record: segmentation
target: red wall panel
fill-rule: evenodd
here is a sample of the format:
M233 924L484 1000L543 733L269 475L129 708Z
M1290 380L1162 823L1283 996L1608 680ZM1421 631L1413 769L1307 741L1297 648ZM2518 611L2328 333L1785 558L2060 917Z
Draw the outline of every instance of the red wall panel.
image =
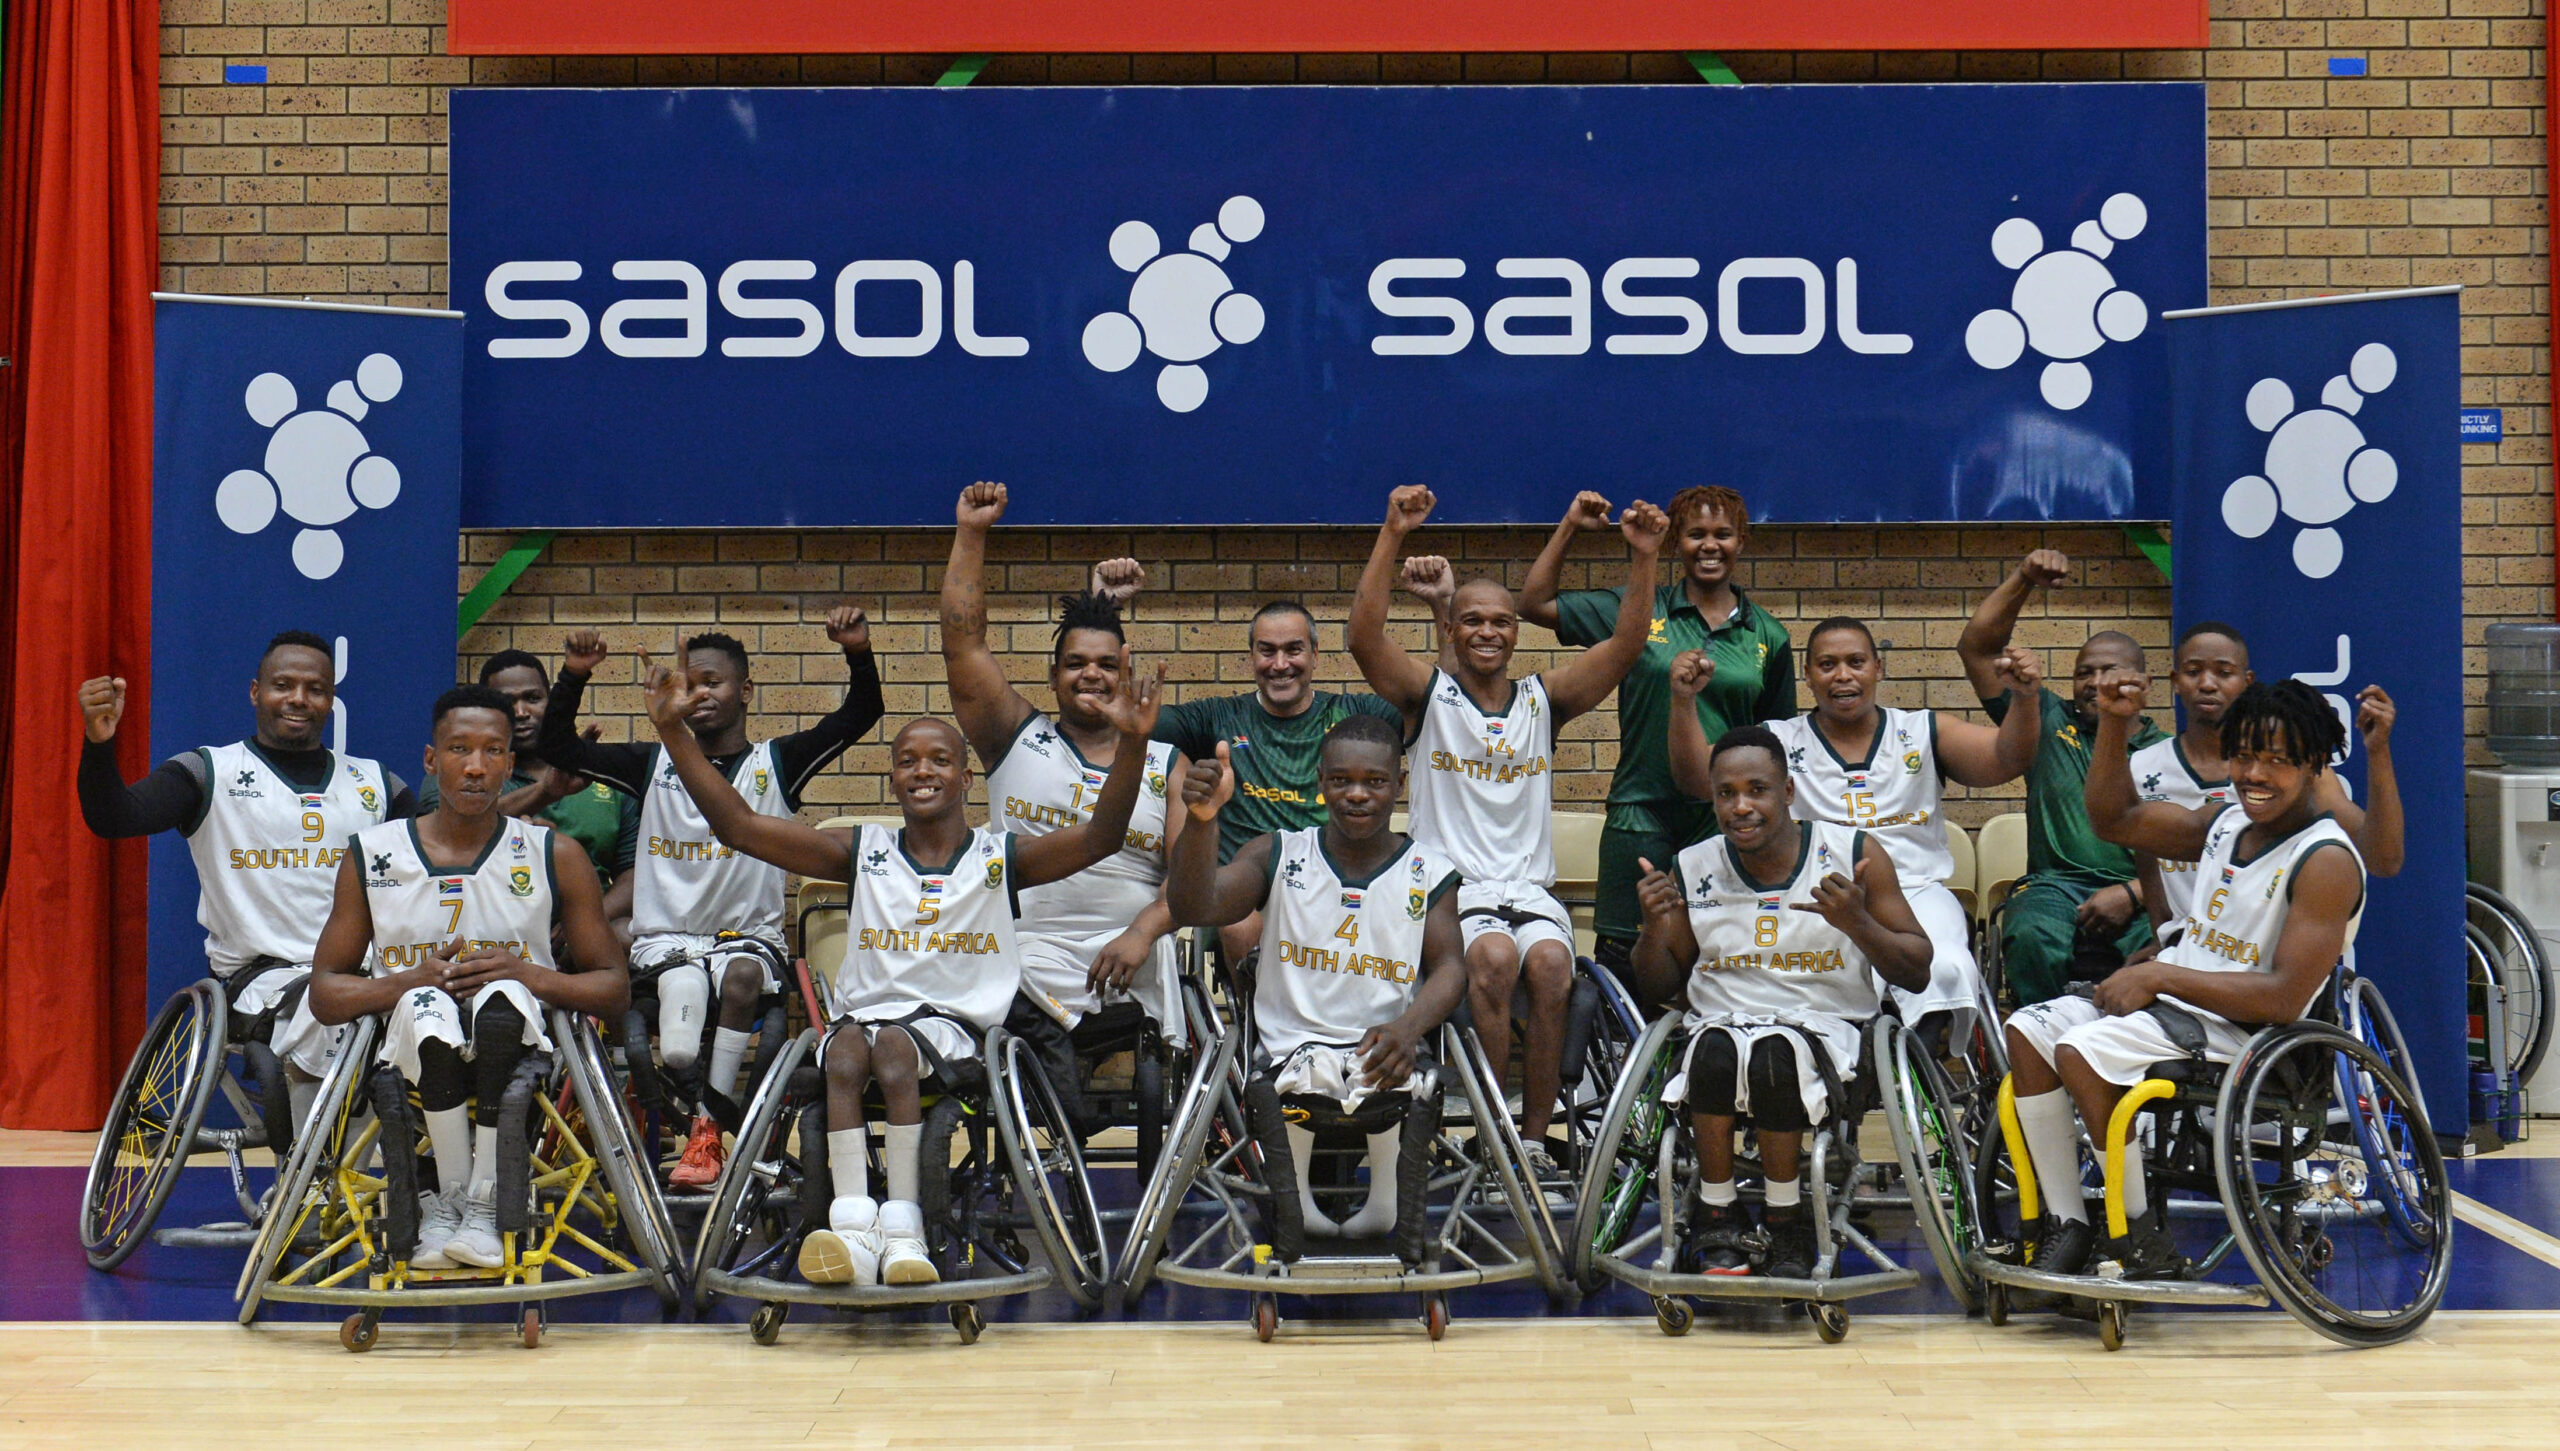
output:
M1502 52L1708 49L1757 50L2002 50L2202 47L2207 33L2204 0L1628 0L1560 4L1553 0L1159 0L664 0L636 7L625 0L450 0L448 46L456 54L1002 53L1071 52Z

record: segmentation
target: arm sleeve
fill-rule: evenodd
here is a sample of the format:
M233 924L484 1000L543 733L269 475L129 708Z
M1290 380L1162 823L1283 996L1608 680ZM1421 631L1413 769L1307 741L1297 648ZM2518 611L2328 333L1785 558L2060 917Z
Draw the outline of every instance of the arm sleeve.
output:
M886 708L876 661L870 649L846 652L849 679L845 695L837 708L812 728L776 739L773 750L786 801L795 809L800 805L801 790L809 779L880 722Z
M1996 726L2004 721L2011 702L2011 696L2005 693L1998 696L1982 700L1981 705L1991 722Z
M77 777L78 794L84 820L94 834L109 839L141 837L172 829L191 830L200 817L207 800L203 786L188 764L194 757L173 758L158 765L142 779L128 787L116 766L113 742L84 742Z
M578 731L578 714L588 677L563 670L554 682L547 701L538 750L543 760L637 798L644 792L649 769L651 747L636 743L610 744L584 741Z
M1589 647L1609 638L1614 632L1617 613L1623 601L1623 588L1563 592L1555 600L1558 617L1557 635L1560 642L1568 646Z

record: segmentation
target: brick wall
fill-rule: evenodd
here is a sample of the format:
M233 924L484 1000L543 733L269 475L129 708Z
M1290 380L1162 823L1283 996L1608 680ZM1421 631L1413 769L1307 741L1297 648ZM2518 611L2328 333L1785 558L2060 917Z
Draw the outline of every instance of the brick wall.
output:
M2506 441L2465 447L2464 559L2473 751L2482 726L2480 629L2497 618L2552 618L2552 528L2541 7L2532 0L2212 0L2212 44L2205 52L1726 55L1745 82L2204 78L2208 89L2211 284L2216 303L2456 281L2463 284L2465 402L2505 408ZM444 305L446 92L453 85L929 84L946 57L455 58L443 54L442 0L164 0L162 273L166 289ZM718 621L759 650L769 726L825 708L840 672L815 623L839 596L863 602L879 623L895 712L939 708L932 597L947 540L925 532L565 535L465 643L464 669L506 643L553 653L567 627L600 623L619 646ZM2166 640L2167 590L2112 530L1765 529L1755 539L1744 583L1783 618L1862 613L1895 643L1896 704L1970 705L1950 648L1965 610L2027 546L2049 541L2091 561L2078 586L2035 608L2021 632L2058 669L2092 625L2128 624L2147 643ZM1261 595L1303 594L1327 622L1330 674L1347 672L1338 625L1369 536L1362 531L1094 533L997 536L994 610L1017 681L1041 680L1046 595L1074 586L1090 557L1131 551L1150 563L1156 583L1137 611L1139 648L1169 653L1185 689L1242 689L1241 620ZM1624 55L999 56L977 84L1693 82L1677 54ZM1441 531L1428 544L1518 581L1542 531ZM1613 723L1601 717L1572 728L1558 793L1574 801L1601 795ZM828 805L877 800L878 749L826 785ZM595 696L611 734L627 732L636 703L627 685ZM505 548L502 537L464 540L464 589ZM225 63L265 64L265 86L223 85ZM2332 78L2333 56L2367 60L2366 77Z

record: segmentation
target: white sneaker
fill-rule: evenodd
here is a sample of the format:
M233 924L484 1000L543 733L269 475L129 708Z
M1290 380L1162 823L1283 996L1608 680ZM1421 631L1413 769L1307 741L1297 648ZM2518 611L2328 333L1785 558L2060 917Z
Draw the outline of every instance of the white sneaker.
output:
M461 1224L445 1247L445 1256L457 1265L485 1268L498 1268L504 1264L504 1254L496 1228L494 1208L494 1183L473 1185L462 1205Z
M937 1283L941 1277L926 1251L921 1207L914 1202L893 1201L882 1207L880 1214L880 1232L883 1242L880 1270L883 1283L894 1285L916 1285Z
M462 1217L454 1201L457 1196L443 1193L427 1193L419 1196L421 1220L417 1244L409 1260L412 1269L438 1270L455 1268L455 1262L448 1256L448 1247L462 1225Z
M802 1279L813 1284L848 1284L864 1288L877 1283L882 1244L878 1224L880 1212L877 1202L866 1196L840 1196L830 1207L830 1228L812 1231L803 1241L797 1262Z

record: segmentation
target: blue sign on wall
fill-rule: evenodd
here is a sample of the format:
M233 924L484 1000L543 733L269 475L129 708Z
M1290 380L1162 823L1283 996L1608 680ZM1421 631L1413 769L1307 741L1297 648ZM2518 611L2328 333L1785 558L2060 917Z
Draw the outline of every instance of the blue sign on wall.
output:
M2174 614L2179 625L2216 618L2244 631L2260 679L2295 678L2316 686L2349 721L2358 690L2379 683L2398 706L2391 746L2406 814L2406 864L2396 878L2373 878L2355 952L2359 971L2382 986L2420 1069L2421 1089L2439 1135L2460 1136L2467 1121L2463 939L2463 690L2459 440L2444 434L2441 420L2459 404L2458 288L2450 288L2214 310L2166 322L2173 364L2178 458ZM2363 746L2351 730L2342 773L2359 803L2367 800Z
M467 313L465 522L486 528L944 524L952 489L976 477L1010 480L1019 523L1372 522L1386 486L1430 482L1451 520L1547 519L1576 486L1659 499L1697 481L1739 485L1764 517L1786 520L2156 518L2167 515L2166 361L2157 314L2204 301L2204 104L2197 84L2086 85L462 91L453 98L452 297Z
M264 642L283 629L307 629L334 643L340 679L330 745L379 762L414 788L420 778L431 703L452 682L459 482L460 321L454 314L164 297L156 304L152 745L157 759L250 736L254 726L249 693ZM206 971L195 874L184 840L165 833L150 845L150 998L157 1002Z

